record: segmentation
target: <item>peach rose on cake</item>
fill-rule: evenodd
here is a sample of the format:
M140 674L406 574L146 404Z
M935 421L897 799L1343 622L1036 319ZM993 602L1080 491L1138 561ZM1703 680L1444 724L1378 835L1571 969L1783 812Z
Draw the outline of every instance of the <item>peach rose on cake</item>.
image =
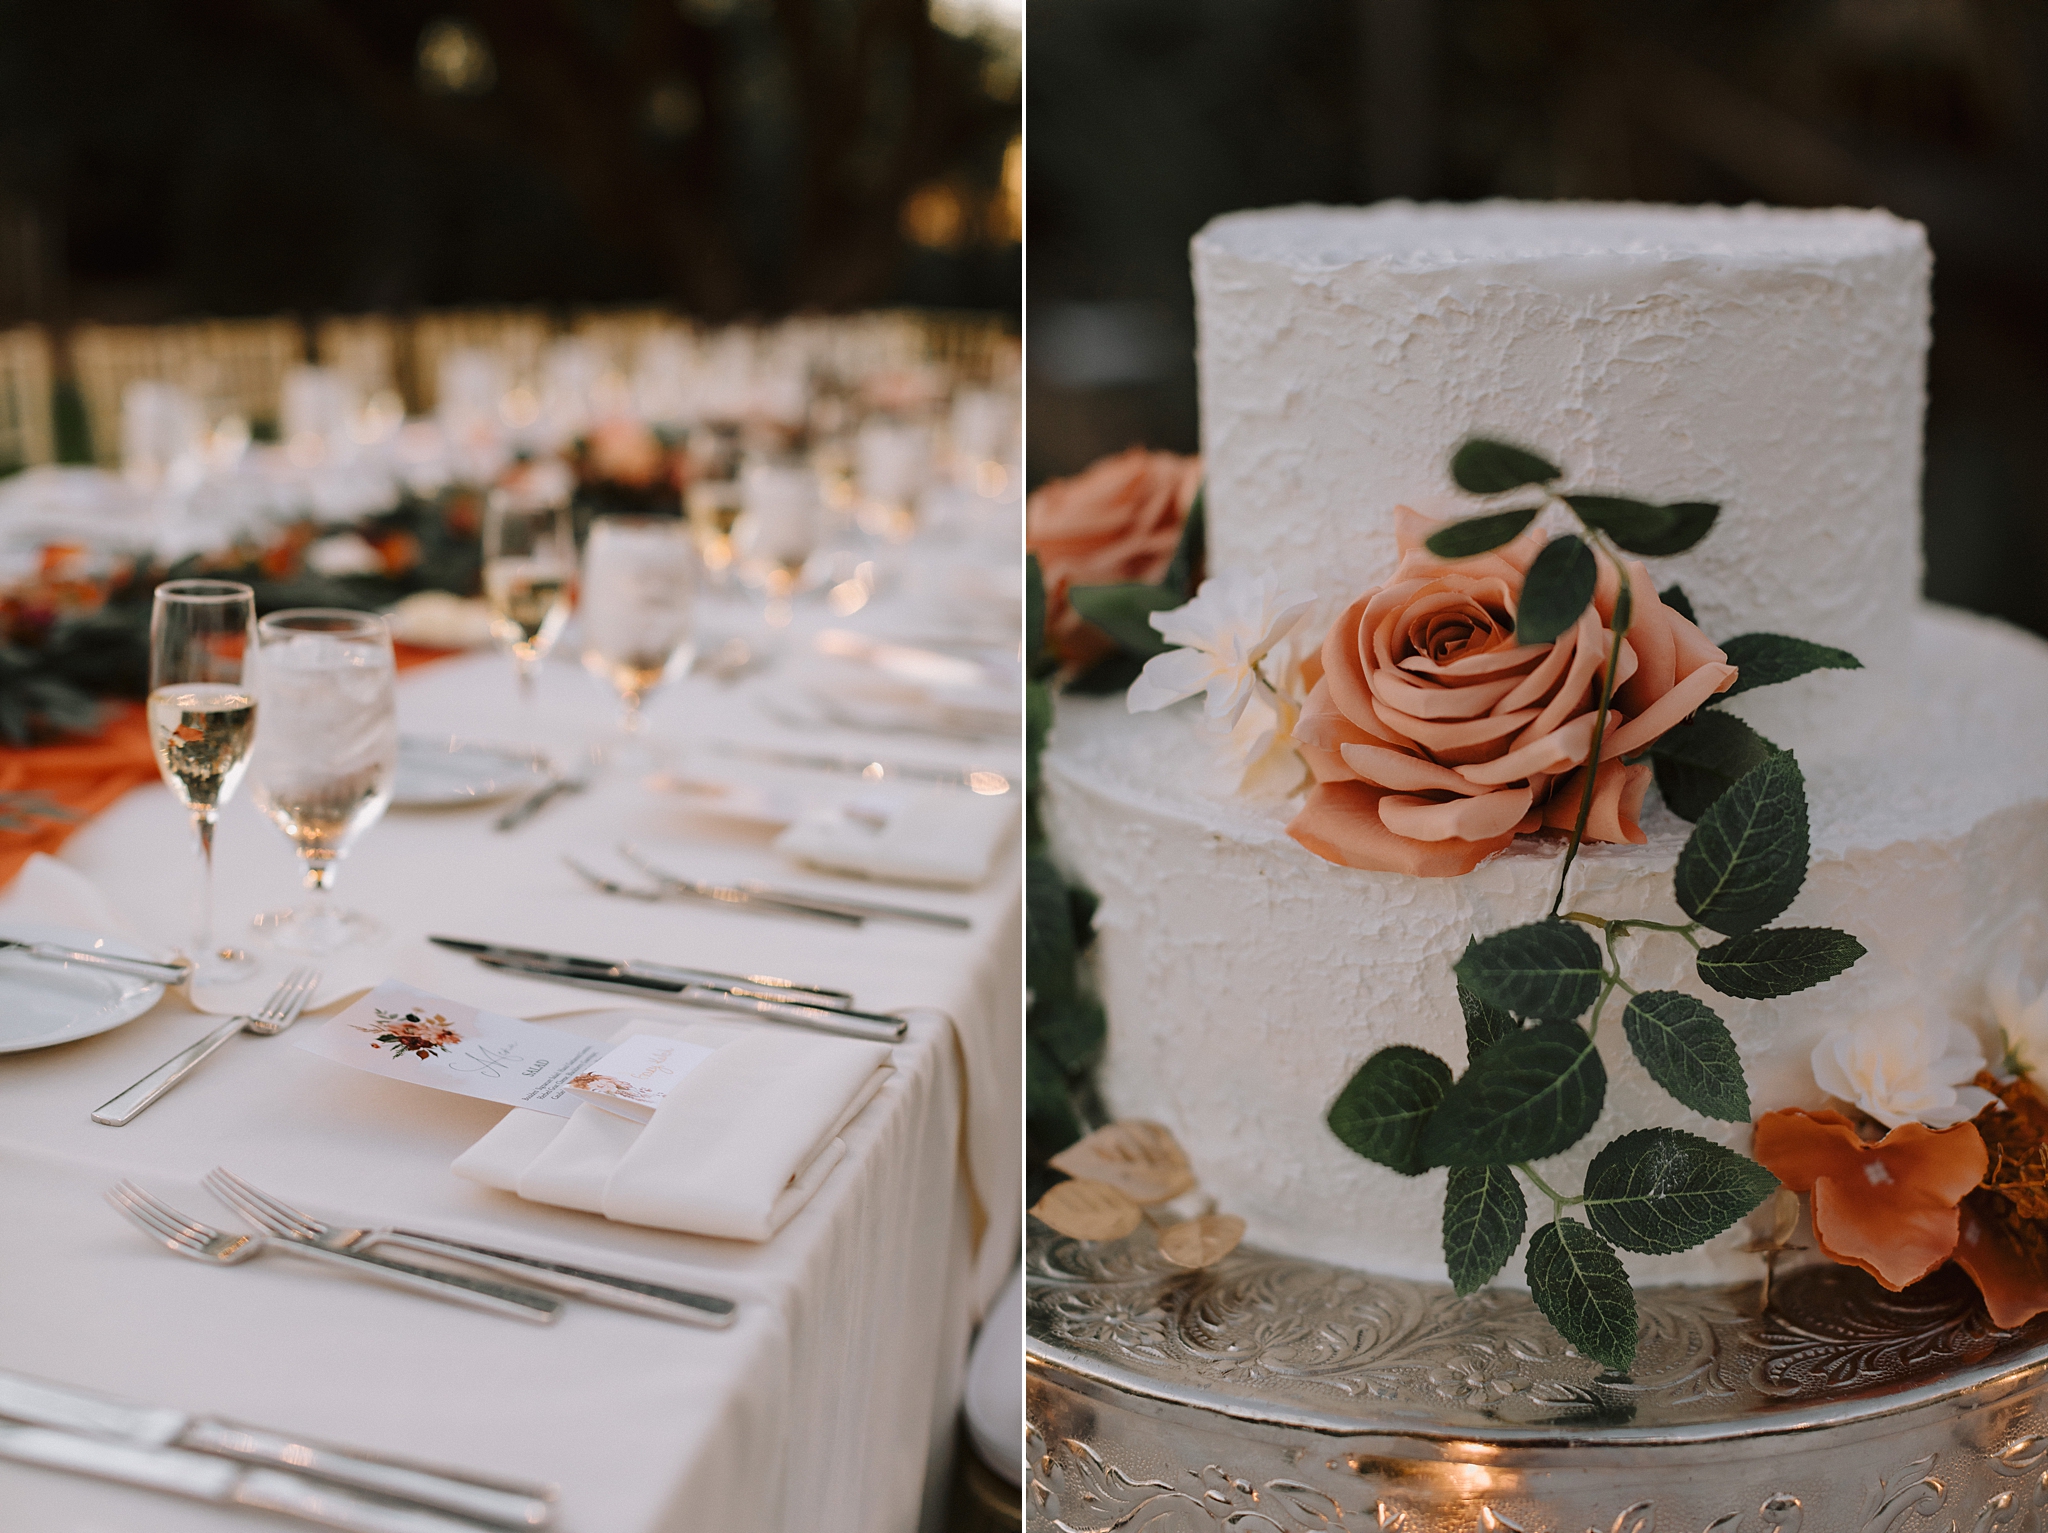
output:
M1135 447L1098 461L1076 477L1048 482L1030 497L1027 508L1027 549L1038 557L1045 584L1047 637L1068 674L1082 672L1114 651L1115 643L1071 608L1067 594L1070 587L1157 582L1170 565L1202 478L1200 459Z
M1602 553L1594 598L1574 626L1549 644L1519 644L1514 621L1525 579L1545 540L1535 527L1487 555L1450 562L1428 553L1424 541L1444 524L1403 506L1397 509L1398 566L1390 580L1355 600L1328 630L1321 652L1323 676L1310 693L1293 734L1317 782L1287 832L1314 854L1351 867L1435 877L1463 874L1523 833L1575 824L1588 766L1621 574ZM1643 843L1639 812L1652 775L1648 763L1626 763L1736 679L1736 668L1691 622L1662 603L1644 566L1629 560L1633 615L1621 648L1617 686L1600 753L1585 840Z

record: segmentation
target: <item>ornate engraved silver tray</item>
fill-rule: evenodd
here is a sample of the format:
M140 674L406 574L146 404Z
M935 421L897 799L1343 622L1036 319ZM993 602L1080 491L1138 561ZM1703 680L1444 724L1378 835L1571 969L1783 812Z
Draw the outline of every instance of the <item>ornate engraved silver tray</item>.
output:
M1038 1533L1359 1533L1771 1533L2048 1533L2048 1316L2017 1332L1993 1327L1969 1282L1949 1268L1902 1294L1888 1293L1857 1270L1822 1264L1782 1276L1764 1309L1759 1286L1642 1289L1639 1363L1628 1376L1611 1375L1561 1342L1523 1292L1487 1291L1461 1300L1446 1286L1384 1278L1245 1248L1202 1273L1171 1268L1143 1231L1118 1244L1090 1245L1053 1235L1034 1221L1027 1257L1027 1527Z

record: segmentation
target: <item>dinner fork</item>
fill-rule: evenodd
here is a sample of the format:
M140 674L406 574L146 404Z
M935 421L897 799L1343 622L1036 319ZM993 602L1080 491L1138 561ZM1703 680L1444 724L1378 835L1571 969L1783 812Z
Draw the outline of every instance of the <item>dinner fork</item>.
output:
M124 1126L158 1100L239 1030L269 1036L289 1028L319 986L322 971L306 965L293 970L260 1009L248 1015L234 1017L98 1108L91 1115L94 1122L110 1126Z
M222 1231L187 1217L126 1179L107 1192L108 1201L145 1232L177 1254L215 1266L234 1266L273 1248L285 1250L383 1280L408 1290L543 1324L550 1323L562 1305L553 1297L514 1285L399 1263L360 1253L340 1251L290 1240L271 1241L260 1235Z
M208 1190L258 1225L281 1238L309 1242L324 1249L358 1253L373 1245L390 1245L460 1260L553 1290L635 1312L718 1329L732 1323L737 1307L732 1300L416 1232L392 1228L362 1228L327 1224L288 1205L218 1166L204 1178Z

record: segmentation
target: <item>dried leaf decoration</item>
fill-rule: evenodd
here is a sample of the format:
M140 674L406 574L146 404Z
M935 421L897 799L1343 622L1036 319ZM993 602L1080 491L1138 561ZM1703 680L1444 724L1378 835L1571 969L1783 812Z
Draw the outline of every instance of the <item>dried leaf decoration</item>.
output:
M1120 1189L1101 1181L1079 1178L1056 1184L1045 1193L1029 1212L1063 1235L1086 1241L1117 1240L1131 1233L1143 1219L1142 1208Z
M1234 1250L1242 1239L1246 1229L1245 1220L1235 1215L1212 1213L1170 1227L1159 1236L1158 1249L1168 1260L1181 1267L1199 1269L1213 1265Z
M2006 1111L1988 1108L1975 1120L1991 1161L1982 1186L2006 1199L2017 1217L2028 1220L2048 1219L2048 1100L2025 1076L2002 1084L1986 1072L1978 1075L1976 1084L1998 1096Z
M1050 1165L1070 1176L1110 1184L1143 1206L1166 1202L1192 1189L1197 1184L1187 1157L1170 1130L1157 1123L1141 1120L1124 1120L1101 1127L1050 1159Z

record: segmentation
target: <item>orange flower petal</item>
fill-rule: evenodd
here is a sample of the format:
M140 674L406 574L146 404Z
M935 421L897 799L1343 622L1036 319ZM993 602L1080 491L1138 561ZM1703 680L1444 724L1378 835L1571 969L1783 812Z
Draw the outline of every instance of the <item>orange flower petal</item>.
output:
M1353 776L1380 787L1399 792L1446 791L1466 796L1478 796L1490 791L1489 787L1470 780L1460 772L1420 757L1375 744L1348 742L1338 747L1342 760Z
M1398 836L1420 841L1437 842L1452 840L1478 842L1514 834L1514 828L1531 807L1532 795L1526 786L1503 789L1476 797L1456 798L1441 803L1407 795L1389 794L1381 799L1378 810L1383 823Z
M1449 877L1469 872L1488 856L1505 848L1513 838L1513 831L1484 841L1453 840L1428 842L1406 839L1388 829L1379 813L1383 790L1360 782L1324 782L1313 788L1300 812L1287 827L1287 833L1312 853L1332 862L1367 870L1404 873L1424 877Z
M1981 1181L1989 1162L1982 1139L1972 1123L1937 1131L1912 1122L1893 1130L1875 1144L1864 1143L1841 1113L1786 1109L1764 1115L1757 1123L1751 1153L1789 1189L1812 1192L1814 1231L1821 1248L1836 1261L1858 1266L1895 1291L1928 1274L1955 1252L1960 1229L1957 1203Z
M2001 1224L1987 1217L1974 1195L1962 1205L1959 1237L1952 1257L1978 1286L1994 1325L2014 1329L2048 1309L2048 1277L2020 1249Z
M1584 839L1597 842L1646 844L1648 838L1639 825L1641 807L1654 773L1647 764L1626 765L1614 759L1602 763L1596 780L1594 800L1587 821ZM1555 785L1543 810L1543 822L1552 828L1570 831L1575 824L1584 784L1583 766Z

